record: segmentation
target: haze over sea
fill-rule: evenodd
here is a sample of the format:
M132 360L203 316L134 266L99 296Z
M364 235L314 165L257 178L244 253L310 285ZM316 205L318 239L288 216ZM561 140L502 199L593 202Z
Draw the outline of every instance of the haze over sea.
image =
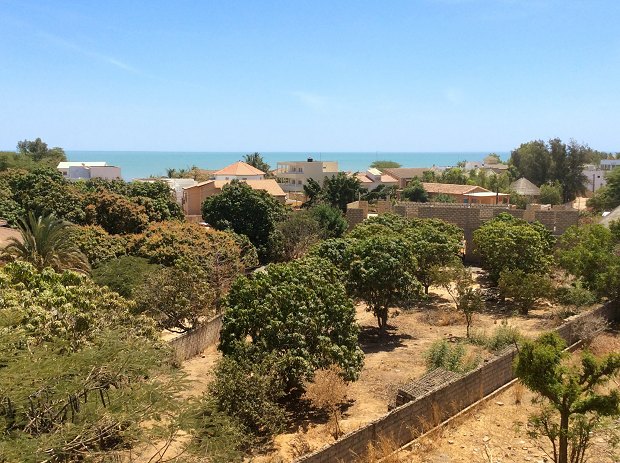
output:
M205 169L216 170L242 159L247 152L169 152L147 151L66 151L68 161L103 161L121 168L123 178L127 180L152 176L165 176L167 168L184 168L195 166ZM490 152L320 152L260 152L265 160L274 170L278 162L291 161L305 161L309 156L315 160L338 161L340 171L365 171L374 160L391 160L399 163L404 167L454 166L460 161L480 161ZM508 156L507 152L497 152L505 160Z

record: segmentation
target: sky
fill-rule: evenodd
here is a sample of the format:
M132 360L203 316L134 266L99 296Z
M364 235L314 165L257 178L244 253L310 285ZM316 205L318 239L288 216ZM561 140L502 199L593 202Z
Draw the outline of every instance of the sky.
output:
M102 0L62 1L0 0L0 149L14 149L18 140L40 137L50 145L74 150L240 151L508 151L529 140L556 138L577 140L599 150L620 151L620 0L367 0L158 1Z

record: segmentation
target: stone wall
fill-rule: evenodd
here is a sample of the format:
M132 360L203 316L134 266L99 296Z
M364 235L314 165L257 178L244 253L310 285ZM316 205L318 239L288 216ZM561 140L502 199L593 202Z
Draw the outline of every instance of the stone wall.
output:
M513 362L517 350L509 348L502 354L486 362L471 372L450 380L441 387L433 389L425 395L399 406L382 417L357 430L346 435L333 444L301 457L295 462L306 463L354 462L364 455L370 443L375 443L381 438L391 438L401 447L423 433L483 398L514 379ZM578 341L576 326L583 322L585 317L600 316L610 320L618 320L620 316L618 306L609 303L588 313L574 317L555 330L569 345Z
M202 324L197 328L171 340L169 344L175 353L175 357L178 362L182 362L199 354L208 347L215 344L219 341L219 337L222 324L223 315L219 314Z

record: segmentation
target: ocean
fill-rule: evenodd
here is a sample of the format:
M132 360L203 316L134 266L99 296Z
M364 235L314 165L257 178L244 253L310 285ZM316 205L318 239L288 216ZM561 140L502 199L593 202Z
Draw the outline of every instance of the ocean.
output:
M167 168L184 168L195 166L205 169L216 170L242 159L245 152L169 152L147 151L66 151L68 161L104 161L111 165L120 167L123 178L127 180L152 176L165 176ZM480 161L490 152L325 152L321 153L311 152L261 152L264 159L274 170L278 162L289 161L301 161L311 157L315 160L338 161L340 171L365 171L374 160L391 160L399 163L404 167L454 166L460 161ZM509 153L497 152L505 160Z

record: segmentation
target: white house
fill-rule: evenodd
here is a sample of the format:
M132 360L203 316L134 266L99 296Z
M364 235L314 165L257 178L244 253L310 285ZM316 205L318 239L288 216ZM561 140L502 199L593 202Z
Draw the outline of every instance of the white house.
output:
M119 167L107 165L107 162L71 162L63 161L58 164L57 169L64 177L70 180L87 180L93 178L100 178L109 180L122 179L121 170Z
M322 185L325 179L338 174L338 163L335 161L316 161L312 158L307 158L307 161L296 161L278 162L277 165L276 175L278 182L285 192L303 192L303 186L307 184L310 178Z

